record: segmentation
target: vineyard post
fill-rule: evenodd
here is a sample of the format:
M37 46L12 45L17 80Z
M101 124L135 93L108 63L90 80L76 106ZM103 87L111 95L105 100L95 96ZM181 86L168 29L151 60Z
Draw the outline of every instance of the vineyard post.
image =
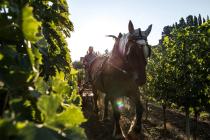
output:
M0 109L0 118L2 116L4 111L6 108L8 104L9 97L7 91L3 90L1 91L0 92L0 106L1 104Z
M193 140L196 140L197 138L197 131L198 119L199 111L198 108L197 110L195 106L194 111L195 111L194 114L194 120L195 120L193 132Z
M148 120L148 98L146 96L145 107L145 120Z
M190 140L190 120L189 115L190 111L189 113L189 107L185 106L185 111L186 125L186 130L187 140Z
M163 113L163 117L164 129L164 133L165 135L167 130L166 123L166 104L164 102L162 105Z

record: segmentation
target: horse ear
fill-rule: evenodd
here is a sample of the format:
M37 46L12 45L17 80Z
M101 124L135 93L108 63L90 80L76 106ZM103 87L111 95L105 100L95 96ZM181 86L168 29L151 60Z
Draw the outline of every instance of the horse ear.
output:
M122 37L122 33L119 33L118 38L121 38Z
M134 31L134 27L132 21L130 19L128 26L129 33L133 33Z
M150 24L145 32L147 37L150 33L152 28L152 24L151 25Z

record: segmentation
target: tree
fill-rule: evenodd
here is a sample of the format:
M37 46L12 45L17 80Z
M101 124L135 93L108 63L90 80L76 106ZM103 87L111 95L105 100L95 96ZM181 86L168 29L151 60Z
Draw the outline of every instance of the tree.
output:
M186 27L186 23L183 17L179 20L179 27L184 28L182 27Z
M187 129L189 133L189 119L188 121L189 115L189 108L193 108L197 115L199 111L200 111L206 107L203 106L208 106L208 102L210 98L205 92L203 92L208 84L206 77L208 72L207 59L204 54L208 52L209 45L203 45L205 44L203 39L208 37L208 33L206 32L209 27L208 23L204 26L200 26L198 29L197 27L191 28L187 28L181 29L176 32L174 32L171 42L175 42L177 43L174 45L172 44L168 46L168 47L173 48L174 46L175 51L174 50L175 53L171 55L173 56L174 54L174 58L179 55L179 59L175 62L178 64L174 65L178 71L177 74L178 74L176 79L177 93L176 93L179 99L175 102L180 106L184 106L186 112L187 122ZM202 34L206 34L203 37ZM167 47L167 43L165 46Z
M70 37L70 32L73 31L73 27L72 23L69 19L69 15L67 2L65 1L60 1L54 0L50 2L40 1L34 1L30 4L34 7L34 15L38 20L42 22L42 32L44 36L47 43L51 47L45 48L47 49L42 48L42 53L51 58L44 57L44 63L43 67L44 71L43 71L45 76L48 77L46 76L54 75L56 70L62 71L66 74L70 74L71 61L68 46L66 40L65 42L65 37Z
M194 113L196 121L198 116L201 111L209 111L210 102L209 86L210 88L209 68L210 62L208 56L210 46L209 37L210 22L208 21L199 26L184 27L174 28L171 32L169 36L164 36L161 43L158 47L153 50L154 54L148 64L148 71L150 76L152 80L148 80L148 86L152 92L149 96L151 96L161 103L161 105L168 104L176 104L180 108L184 108L186 115L186 133L189 139L190 135L189 118L190 113ZM193 112L189 111L193 109ZM163 110L165 109L163 105Z
M76 69L82 69L83 67L82 63L79 61L74 61L73 63L73 67Z
M198 26L198 19L195 15L194 18L194 26Z
M189 15L186 19L188 27L189 26L194 26L193 16L191 15Z
M203 23L207 22L206 21L204 17L203 19Z
M198 24L201 25L202 23L202 19L200 14L199 13L198 20Z

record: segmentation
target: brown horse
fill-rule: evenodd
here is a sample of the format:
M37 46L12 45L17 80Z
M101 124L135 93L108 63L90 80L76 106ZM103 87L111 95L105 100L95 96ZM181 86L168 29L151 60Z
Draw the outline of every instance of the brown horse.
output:
M107 115L107 108L108 100L111 101L113 111L114 119L114 125L113 136L116 138L122 138L123 134L119 123L120 117L120 112L116 102L117 98L125 96L130 98L133 103L134 101L136 108L136 118L135 122L131 127L128 134L128 137L135 137L139 139L141 132L142 122L141 122L143 110L143 107L141 103L139 95L140 95L138 87L146 83L146 73L145 71L147 62L147 58L150 54L150 49L147 44L147 37L151 31L152 25L149 26L147 30L143 31L139 28L135 30L131 20L128 26L129 33L123 35L120 33L118 37L110 36L115 38L115 43L111 55L108 57L97 57L92 63L90 67L90 75L92 79L92 83L95 103L96 111L98 111L97 104L97 100L98 98L97 89L106 94L105 101L105 115Z

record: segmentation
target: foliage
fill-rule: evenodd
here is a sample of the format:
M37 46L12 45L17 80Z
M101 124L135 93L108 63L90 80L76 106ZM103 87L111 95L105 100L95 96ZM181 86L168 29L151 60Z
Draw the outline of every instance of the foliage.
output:
M190 24L189 26L184 26L178 28L174 27L168 34L169 35L164 34L164 38L160 45L153 49L153 55L149 62L148 69L148 81L149 86L147 88L152 91L149 96L153 97L162 103L176 104L180 107L184 107L189 109L191 107L196 111L209 111L210 99L210 95L209 86L210 88L209 71L210 71L209 66L210 65L209 58L210 41L209 39L210 21L205 22L201 25L196 26L192 25L191 21L193 18L192 16L188 16L188 20L187 25ZM182 18L180 23L185 24L184 19Z
M5 140L10 139L72 139L86 139L84 131L80 126L82 122L86 121L81 110L81 99L78 94L76 72L71 71L71 61L65 38L70 37L70 33L73 29L73 26L69 18L68 6L65 0L36 1L32 0L12 0L8 1L4 0L0 2L0 98L1 102L0 109L1 116L0 121L0 137Z
M202 18L200 14L199 14L198 18L197 16L188 15L190 16L186 17L186 21L183 17L180 18L179 23L176 22L175 24L166 26L163 28L162 37L160 41L159 39L160 45L163 45L163 41L165 36L171 36L171 32L175 29L179 29L183 28L182 29L186 27L196 27L200 26L203 22L209 19L209 18L208 14L206 20L204 17L203 19L205 20L202 20Z
M83 67L82 62L78 61L74 61L73 63L73 67L76 69L82 69Z
M151 99L156 101L162 105L164 109L169 106L175 106L184 110L186 114L186 130L187 138L190 139L190 128L189 113L194 114L194 118L197 120L199 114L203 111L210 112L210 80L209 76L210 70L210 59L209 55L210 45L210 21L201 20L201 15L197 18L190 15L188 16L186 21L182 18L180 19L180 23L172 26L168 26L164 27L163 35L159 45L155 46L153 50L153 54L148 64L148 82L145 88L145 92L147 92L147 99ZM194 128L194 137L196 137L196 128ZM165 118L164 121L165 124Z
M70 37L70 33L73 29L73 27L72 23L69 19L68 5L67 4L66 0L54 0L46 1L42 0L44 1L32 1L31 4L34 8L34 15L38 20L42 22L42 34L43 32L44 39L37 43L43 43L43 42L49 45L51 47L41 47L41 51L44 56L43 55L44 61L44 65L42 65L43 70L41 74L45 75L46 78L51 75L55 75L56 70L62 71L66 74L70 74L71 61L68 48L67 46L67 42L65 41L65 37Z

